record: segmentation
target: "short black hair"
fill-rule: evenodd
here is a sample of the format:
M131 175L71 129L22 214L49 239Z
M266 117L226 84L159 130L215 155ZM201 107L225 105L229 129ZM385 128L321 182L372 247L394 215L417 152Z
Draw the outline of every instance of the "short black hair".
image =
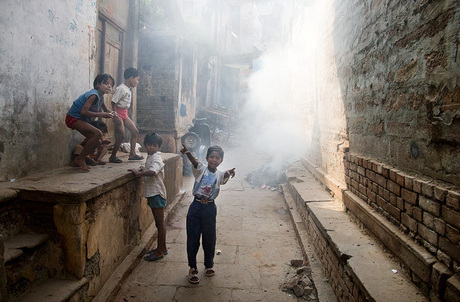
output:
M218 153L220 156L222 160L224 157L224 153L223 149L219 146L217 145L213 145L215 146L211 146L208 148L206 158L208 158L211 153L214 152L218 152Z
M104 134L108 132L107 125L106 123L100 120L93 120L95 121L91 121L90 124L100 130Z
M135 68L133 67L129 67L131 68L127 68L124 72L124 79L126 80L132 77L135 78L140 76L140 75L139 71Z
M157 147L161 147L162 141L162 140L161 136L154 132L147 134L144 139L144 146L150 145L149 146L156 144L159 146Z
M93 88L96 89L97 89L98 85L100 85L102 83L107 83L109 79L111 79L113 84L115 83L115 82L112 76L108 74L102 73L103 74L98 74L95 79L93 83Z

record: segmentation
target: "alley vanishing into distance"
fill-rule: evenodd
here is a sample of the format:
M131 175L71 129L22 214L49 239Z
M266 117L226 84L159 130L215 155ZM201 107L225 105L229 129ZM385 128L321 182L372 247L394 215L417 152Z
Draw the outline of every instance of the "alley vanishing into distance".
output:
M168 255L155 262L141 261L126 280L122 284L115 301L125 302L144 301L294 301L298 299L291 290L283 290L283 284L290 281L298 268L291 266L291 260L304 260L289 213L279 186L273 187L252 183L248 177L252 175L270 160L266 157L246 148L241 143L237 146L223 146L225 153L224 160L219 169L224 170L236 167L236 177L220 188L221 192L216 201L217 207L217 240L215 262L216 276L208 277L204 276L203 251L201 247L197 257L200 283L196 285L190 284L187 278L188 270L186 250L186 214L192 199L190 192L193 184L193 176L184 176L184 189L187 190L186 197L178 204L171 220L167 225L167 239ZM321 301L335 301L332 291L331 296ZM316 294L314 290L311 295L305 296L315 300Z

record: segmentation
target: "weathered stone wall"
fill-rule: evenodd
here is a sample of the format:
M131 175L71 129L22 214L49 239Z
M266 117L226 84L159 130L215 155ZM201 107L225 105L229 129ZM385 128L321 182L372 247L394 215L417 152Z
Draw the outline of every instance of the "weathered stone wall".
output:
M96 68L97 52L97 21L99 9L125 29L136 22L130 20L130 5L136 1L119 0L107 1L82 1L78 0L38 2L5 0L0 2L0 26L2 34L0 36L0 111L0 181L18 178L32 172L67 165L70 160L71 151L76 143L82 139L80 135L64 126L65 115L74 100L83 93L91 89L93 81L98 72ZM127 52L124 56L136 55L131 52ZM135 41L129 39L132 48ZM135 63L131 57L128 64Z
M337 71L340 82L347 119L347 126L351 151L364 157L373 159L401 170L444 181L460 186L460 98L458 48L458 37L460 33L460 8L456 0L445 0L443 1L336 1L335 6L334 45L349 52L339 52L335 55L338 65Z

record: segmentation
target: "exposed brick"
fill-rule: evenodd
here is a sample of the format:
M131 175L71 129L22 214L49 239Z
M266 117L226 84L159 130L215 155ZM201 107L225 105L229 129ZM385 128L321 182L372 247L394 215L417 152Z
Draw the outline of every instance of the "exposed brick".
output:
M412 217L413 215L413 206L407 203L405 203L404 206L404 210L408 215Z
M452 273L446 266L439 262L436 262L433 266L431 278L431 284L437 297L441 298L442 297L443 297L446 289L446 285L448 278L449 278L453 275Z
M459 229L460 229L460 213L457 211L455 211L445 206L443 206L442 209L442 218L449 224Z
M390 204L387 204L386 207L386 211L393 217L398 221L401 221L401 211L396 207Z
M370 180L374 182L375 180L375 172L372 171L368 169L366 171L366 177Z
M446 197L446 205L450 207L455 210L459 211L460 209L460 193L453 191L448 191L448 193Z
M402 190L401 188L401 196L404 201L409 203L413 205L415 205L417 204L417 200L418 196L417 194L413 192L403 188Z
M413 185L414 177L410 176L405 176L404 183L404 188L405 188L411 191L413 190Z
M427 198L424 196L420 195L419 198L419 205L422 209L431 213L437 217L440 217L441 205L437 202Z
M403 198L397 197L397 205L396 205L398 208L399 209L402 211L404 211L404 201L401 199Z
M357 169L357 173L364 176L366 175L366 171L364 167L358 166Z
M376 174L375 178L375 182L380 186L384 188L386 188L387 184L387 180L384 176L377 174Z
M457 302L459 301L460 293L460 277L454 275L447 280L446 289L445 295L444 298L446 302Z
M385 167L384 166L382 170L382 174L385 178L389 178L389 168Z
M396 182L400 187L404 187L405 180L405 176L401 173L398 173L396 176Z
M460 261L460 245L456 244L455 244L445 237L439 237L439 248L443 251L453 259L457 261Z
M363 166L366 170L368 167L369 160L365 159L363 159L362 167Z
M439 235L444 236L446 233L446 223L442 220L443 219L435 218L434 222L435 228L434 228L435 230Z
M431 184L427 182L422 182L422 194L425 196L430 198L433 197L434 191L434 186Z
M397 204L397 196L395 194L391 193L390 194L390 200L389 198L390 204L392 204L394 206L398 205Z
M383 193L382 197L384 198L386 202L389 202L390 198L390 191L385 189L383 189Z
M419 208L413 207L413 211L412 212L413 216L412 217L419 222L422 222L422 210Z
M376 196L377 196L373 191L369 190L367 190L367 193L368 199L372 201L372 202L376 202Z
M389 171L389 177L391 181L396 182L396 178L397 174L401 171L397 170L391 169Z
M420 180L418 179L414 179L413 182L413 191L417 193L421 193L422 191L422 184Z
M415 232L417 232L417 222L408 215L405 213L401 213L401 221L403 225L407 227L410 231Z
M438 245L438 237L437 233L430 229L424 225L423 224L419 224L418 227L418 233L419 235L430 243L436 246Z
M434 188L434 198L442 203L444 203L447 195L447 189L442 187L436 186Z
M433 230L435 229L434 225L434 221L435 217L429 213L425 211L423 213L423 224L427 227Z
M460 242L460 231L456 228L453 227L447 224L445 229L446 231L446 237L455 244L459 244Z
M387 189L391 192L397 195L397 196L401 196L401 187L395 182L393 180L389 180L388 182L387 180Z
M361 194L365 194L367 193L367 189L364 185L360 184L359 185L359 192L363 193Z

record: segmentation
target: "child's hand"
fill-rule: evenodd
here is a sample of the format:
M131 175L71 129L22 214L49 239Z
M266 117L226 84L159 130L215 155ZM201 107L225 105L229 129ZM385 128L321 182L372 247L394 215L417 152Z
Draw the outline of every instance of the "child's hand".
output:
M233 168L227 171L227 172L232 179L236 174L235 173L235 168Z
M103 118L113 118L114 116L113 112L103 112L102 115Z
M182 144L183 148L179 151L183 154L187 154L191 152Z
M131 171L135 176L139 176L139 174L140 174L138 170L134 169L128 169L128 171Z

